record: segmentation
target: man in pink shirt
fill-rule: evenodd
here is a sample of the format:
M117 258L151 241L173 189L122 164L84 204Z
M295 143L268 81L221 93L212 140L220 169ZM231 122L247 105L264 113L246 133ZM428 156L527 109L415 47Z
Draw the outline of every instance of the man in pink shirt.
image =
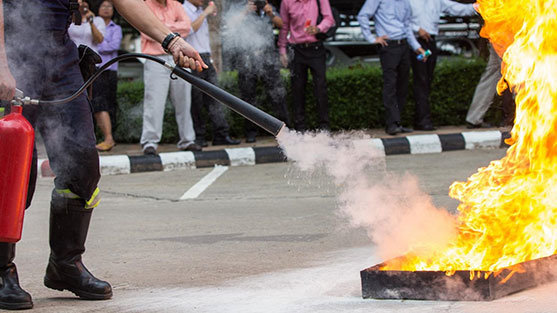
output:
M170 99L175 109L175 113L180 139L177 145L180 150L195 151L200 151L201 147L195 143L195 134L190 110L191 106L191 84L179 79L174 81L170 77L170 70L155 62L147 60L144 66L144 99L143 128L140 142L146 155L156 155L156 150L161 139L165 105L170 91ZM182 38L186 38L189 34L191 29L191 22L180 3L175 0L146 0L145 2L158 19L166 25L172 32L179 33ZM173 57L165 53L160 44L145 34L141 32L141 42L142 52L163 59L174 66Z
M314 94L316 95L319 125L320 129L329 130L329 113L326 80L326 53L322 42L315 37L316 33L326 33L335 23L328 0L282 0L280 14L283 20L283 26L280 31L278 45L282 64L286 67L290 63L294 113L294 125L296 130L303 131L307 129L305 114L305 91L308 75L308 69L311 70L314 84ZM287 52L287 44L294 50L293 57L290 61ZM319 15L323 17L317 25Z

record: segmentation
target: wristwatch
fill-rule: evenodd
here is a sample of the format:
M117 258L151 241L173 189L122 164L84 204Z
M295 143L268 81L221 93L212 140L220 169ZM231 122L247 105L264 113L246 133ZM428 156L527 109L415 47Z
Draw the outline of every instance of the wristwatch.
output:
M166 53L169 53L168 48L169 45L172 41L174 39L177 37L181 37L179 33L175 32L167 35L161 44L161 45L163 49Z

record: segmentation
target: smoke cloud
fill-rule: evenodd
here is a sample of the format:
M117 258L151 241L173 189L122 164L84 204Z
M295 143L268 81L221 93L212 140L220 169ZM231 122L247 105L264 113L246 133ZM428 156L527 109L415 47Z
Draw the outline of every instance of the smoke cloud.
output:
M222 38L223 50L231 60L235 69L248 68L260 75L265 75L270 64L278 64L279 60L273 32L273 28L268 16L260 17L255 12L247 11L247 1L239 1L231 5L223 14L223 21Z
M301 134L290 130L283 130L277 137L280 146L288 157L300 171L308 173L322 171L328 174L338 188L337 205L342 216L346 217L352 227L363 227L371 239L377 245L380 257L385 260L411 252L420 255L426 255L447 245L456 235L456 219L444 209L435 207L430 196L420 189L418 179L410 174L398 176L386 171L384 152L374 145L370 137L360 133L342 134L333 136L325 132Z

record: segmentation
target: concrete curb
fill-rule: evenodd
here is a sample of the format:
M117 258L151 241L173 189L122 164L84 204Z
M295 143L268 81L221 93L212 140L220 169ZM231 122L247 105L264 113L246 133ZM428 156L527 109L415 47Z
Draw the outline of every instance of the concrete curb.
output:
M211 151L191 152L179 152L161 153L155 156L148 155L134 156L120 155L100 156L101 175L112 175L156 171L170 171L178 169L212 167L216 165L233 166L251 165L268 163L287 162L286 158L279 147L246 147ZM450 134L439 134L411 135L404 137L370 139L373 145L384 151L385 155L438 153L446 151L507 147L503 140L510 137L510 133L498 131L477 131L475 132L465 132ZM55 175L50 168L48 159L38 159L38 171L41 177L51 177Z

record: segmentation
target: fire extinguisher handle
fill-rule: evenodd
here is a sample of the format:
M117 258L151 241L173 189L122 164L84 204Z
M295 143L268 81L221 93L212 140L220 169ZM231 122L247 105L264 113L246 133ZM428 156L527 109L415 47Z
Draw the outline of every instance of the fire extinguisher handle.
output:
M16 88L15 93L15 94L14 98L20 98L20 99L24 98L24 94L21 90Z
M20 90L16 88L16 90L14 98L11 102L12 105L38 105L40 100L32 99L29 97L25 97L24 93Z

